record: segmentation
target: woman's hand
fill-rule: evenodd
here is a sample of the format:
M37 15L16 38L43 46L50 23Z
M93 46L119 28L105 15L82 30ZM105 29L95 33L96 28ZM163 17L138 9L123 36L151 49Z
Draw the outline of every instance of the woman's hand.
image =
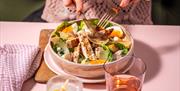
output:
M122 0L120 4L120 7L125 7L129 5L130 3L134 3L138 1L139 0Z
M71 7L71 5L72 5L76 6L76 12L81 12L83 8L83 0L63 0L65 6L67 7ZM120 4L121 7L125 7L129 5L131 3L133 3L139 0L122 0Z
M66 7L70 7L71 5L75 5L76 7L76 12L80 12L82 10L83 6L83 0L63 0L64 4Z

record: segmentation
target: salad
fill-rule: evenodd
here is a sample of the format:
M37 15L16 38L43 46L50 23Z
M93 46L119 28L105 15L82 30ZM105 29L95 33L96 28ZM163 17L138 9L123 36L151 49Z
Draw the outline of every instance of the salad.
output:
M89 36L88 33L92 33L91 32L87 26L87 25L84 20L77 21L69 23L70 22L65 21L60 24L52 34L51 36L50 43L52 48L56 54L60 56L60 57L72 62L80 64L102 64L105 62L111 62L116 60L126 55L130 49L131 45L131 41L130 39L122 29L120 26L114 25L111 23L109 23L105 29L98 27L96 27L97 24L99 20L95 19L93 20L88 20L88 21L92 28L93 27L94 27L95 31L92 36ZM95 43L91 40L94 39L100 39L101 37L101 40L106 40L106 42L100 43L102 42L96 43Z

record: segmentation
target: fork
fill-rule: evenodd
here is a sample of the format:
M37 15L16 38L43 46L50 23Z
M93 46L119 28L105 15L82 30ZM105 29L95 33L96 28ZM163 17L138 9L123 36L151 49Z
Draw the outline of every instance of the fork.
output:
M122 8L120 7L116 8L112 8L108 10L109 11L105 13L99 21L97 25L97 27L103 28L103 29L107 26L109 22L108 21L115 17L119 12Z
M95 44L99 44L97 45L104 44L105 44L110 40L108 39L95 38L95 36L94 36L96 32L96 28L95 30L96 27L93 27L85 16L84 13L80 12L78 14L78 18L81 14L83 18L83 20L89 31L87 34L89 35L87 36L89 40Z

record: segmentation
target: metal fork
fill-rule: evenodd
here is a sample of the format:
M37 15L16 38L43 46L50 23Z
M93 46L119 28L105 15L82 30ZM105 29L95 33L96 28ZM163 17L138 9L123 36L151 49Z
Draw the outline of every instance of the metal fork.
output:
M109 40L110 39L105 39L97 38L93 35L95 35L95 33L97 33L95 28L97 27L93 27L87 19L84 14L85 13L79 12L78 15L79 18L80 14L83 18L83 20L89 31L87 34L89 35L87 36L89 40L95 44L99 44L98 45L102 44L106 44Z
M108 10L109 11L105 13L99 21L97 25L97 27L105 28L108 24L109 22L108 21L115 17L119 12L121 9L121 7L117 7L119 8L112 8Z

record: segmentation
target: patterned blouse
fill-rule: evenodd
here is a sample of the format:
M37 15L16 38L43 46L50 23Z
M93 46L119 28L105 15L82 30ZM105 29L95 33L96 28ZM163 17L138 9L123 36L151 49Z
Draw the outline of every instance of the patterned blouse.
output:
M129 5L121 10L120 11L117 16L112 20L115 22L125 24L153 24L151 18L151 0L138 0L138 1ZM46 0L45 8L41 17L45 20L49 22L59 22L65 20L72 20L77 19L75 11L76 11L75 7L73 6L68 8L63 5L63 0ZM114 7L118 7L119 3L119 0L83 0L83 8L82 12L83 12L86 18L101 18L110 8Z

